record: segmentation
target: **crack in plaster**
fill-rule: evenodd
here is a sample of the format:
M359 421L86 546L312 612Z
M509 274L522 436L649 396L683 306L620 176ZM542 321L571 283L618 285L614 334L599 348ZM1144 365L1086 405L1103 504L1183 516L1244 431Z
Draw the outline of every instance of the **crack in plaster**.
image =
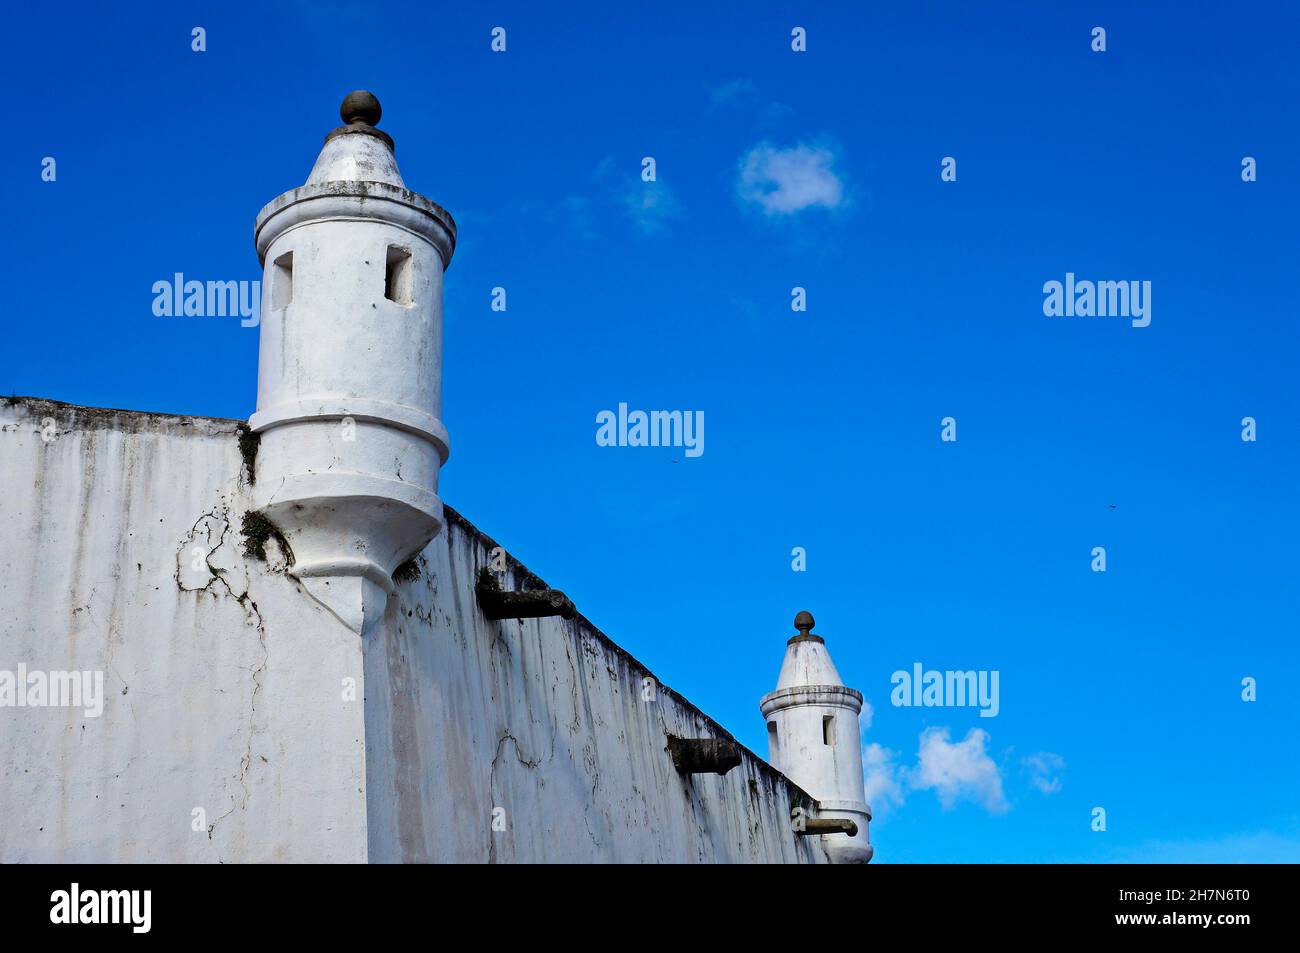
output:
M237 594L227 578L227 570L212 564L213 556L225 546L232 526L229 503L223 500L209 512L203 514L195 521L186 537L182 540L174 577L180 592L209 593L216 599L220 595L212 588L217 582L245 613L245 623L256 630L262 659L251 671L252 689L249 702L249 728L244 753L241 757L236 779L243 793L242 802L236 803L233 795L231 809L213 820L206 830L210 841L218 824L236 810L246 810L251 793L247 779L253 758L253 741L257 730L256 719L258 698L263 688L262 681L269 659L264 620L256 603L250 596L251 581L245 572L245 590ZM200 525L206 522L205 531L209 548L203 558L211 577L202 587L186 586L181 579L181 562L194 545ZM221 532L216 544L212 544L213 523L221 523Z

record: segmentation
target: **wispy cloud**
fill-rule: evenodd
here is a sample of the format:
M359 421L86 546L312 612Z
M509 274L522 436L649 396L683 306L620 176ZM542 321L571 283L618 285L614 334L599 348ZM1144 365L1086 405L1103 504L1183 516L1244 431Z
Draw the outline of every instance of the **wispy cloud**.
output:
M750 99L755 95L755 89L753 83L747 79L737 79L710 88L710 102L711 108L716 109Z
M514 206L518 214L563 222L575 237L585 242L597 242L618 234L625 234L628 219L642 235L653 235L665 231L672 220L683 214L682 204L671 187L660 181L642 181L640 162L630 165L617 162L613 157L605 157L596 164L591 173L587 189L551 198L522 198Z
M867 803L871 806L875 817L880 817L903 803L906 797L903 772L893 761L897 753L877 743L871 743L863 748L863 760Z
M665 184L658 182L638 182L622 193L622 201L634 223L643 234L654 234L664 230L668 222L680 213L680 205L672 192Z
M1065 760L1060 756L1051 752L1040 752L1023 758L1022 763L1029 772L1031 784L1045 795L1050 795L1060 790L1062 783L1060 776L1065 767Z
M591 189L587 192L569 194L552 203L531 200L520 203L520 211L530 214L554 216L558 210L575 234L584 241L596 241L611 234L611 228L619 229L624 214L643 235L652 235L665 231L671 221L682 213L682 205L673 189L662 181L642 181L640 162L631 165L621 164L611 157L606 157L597 163L591 175Z
M596 238L596 234L592 220L590 200L583 196L571 195L565 197L562 203L570 225L581 238L589 241Z
M963 741L951 742L949 729L930 727L921 733L917 767L911 779L911 786L918 790L933 789L945 809L953 807L957 801L967 799L976 801L992 813L1006 812L1010 806L1005 798L1000 770L985 749L990 736L982 729L971 729Z
M750 79L732 80L709 88L710 111L716 113L729 112L748 119L755 128L777 130L789 122L794 110L785 103L769 99L762 94Z
M772 217L789 216L811 208L839 209L848 203L846 182L835 169L836 156L834 150L824 145L815 146L802 143L788 148L779 148L764 140L750 150L740 159L737 193L741 201L758 206L767 215Z

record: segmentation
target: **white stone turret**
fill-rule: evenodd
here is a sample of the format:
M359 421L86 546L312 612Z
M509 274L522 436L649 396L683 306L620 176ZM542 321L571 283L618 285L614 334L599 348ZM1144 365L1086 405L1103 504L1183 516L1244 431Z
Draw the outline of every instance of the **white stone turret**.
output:
M257 215L254 241L264 269L257 408L249 427L259 435L253 504L285 536L294 554L290 571L314 597L357 633L381 615L393 588L392 571L423 548L443 527L442 505L436 493L439 471L448 456L448 435L441 422L442 283L455 246L456 224L443 208L406 188L395 160L392 138L375 127L382 113L378 101L368 92L349 93L340 111L346 125L330 132L306 184L275 199Z
M799 634L789 639L776 690L762 697L760 707L767 722L770 763L819 801L818 817L851 819L857 826L857 834L834 833L821 835L823 846L833 863L867 863L873 855L868 829L871 813L865 799L859 716L864 698L861 693L844 685L826 649L823 638L810 632L815 623L811 613L800 612L794 621Z

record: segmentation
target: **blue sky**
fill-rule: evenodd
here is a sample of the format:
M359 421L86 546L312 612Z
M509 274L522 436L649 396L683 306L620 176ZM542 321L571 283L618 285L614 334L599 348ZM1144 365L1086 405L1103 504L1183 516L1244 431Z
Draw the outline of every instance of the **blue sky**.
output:
M9 277L0 391L96 405L245 418L255 409L257 333L231 318L156 318L151 286L178 271L196 279L258 279L252 221L262 204L303 181L348 89L375 90L407 184L450 209L461 229L445 292L444 418L453 440L440 495L571 597L586 616L759 753L766 750L758 697L773 686L794 612L810 608L844 678L868 697L877 861L1300 860L1297 534L1300 529L1296 224L1300 217L1293 5L1133 4L753 4L263 4L240 11L202 3L15 13L4 59L13 131L4 156ZM1000 671L1000 713L890 705L890 674L912 666ZM704 411L706 452L596 446L595 413L618 406ZM1151 281L1151 322L1044 316L1043 282L1078 278ZM488 49L493 26L507 28L506 53ZM1092 547L1107 548L1107 572L1090 570ZM942 157L957 158L957 181L940 181ZM508 311L489 309L493 287L507 288ZM192 27L207 29L207 52L190 50ZM807 52L790 50L792 27L807 29ZM57 181L41 182L42 157L56 157ZM1242 157L1257 159L1258 181L1242 182ZM1107 51L1090 50L1092 27L1107 29ZM944 416L957 419L957 441L939 440ZM643 156L657 160L657 182L641 181ZM1240 699L1245 676L1258 679L1258 701ZM1241 440L1242 417L1257 419L1258 440ZM791 571L794 546L807 549L807 572ZM807 311L791 311L793 287L806 288ZM1107 810L1107 831L1089 829L1096 806Z

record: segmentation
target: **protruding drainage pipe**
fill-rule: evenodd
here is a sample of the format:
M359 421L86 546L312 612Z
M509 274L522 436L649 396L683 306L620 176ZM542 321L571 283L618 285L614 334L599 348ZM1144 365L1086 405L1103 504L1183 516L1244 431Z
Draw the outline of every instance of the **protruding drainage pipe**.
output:
M855 837L858 832L858 826L852 819L833 817L808 817L800 807L794 811L792 818L792 830L797 834L805 836L832 834L846 834L850 837Z
M551 589L512 591L502 590L488 567L483 567L480 571L476 587L476 594L481 609L486 617L491 620L514 618L538 618L558 616L567 619L576 617L576 608L562 591Z
M741 763L740 747L735 741L712 738L689 739L668 735L668 749L676 769L683 774L715 773L722 776Z

